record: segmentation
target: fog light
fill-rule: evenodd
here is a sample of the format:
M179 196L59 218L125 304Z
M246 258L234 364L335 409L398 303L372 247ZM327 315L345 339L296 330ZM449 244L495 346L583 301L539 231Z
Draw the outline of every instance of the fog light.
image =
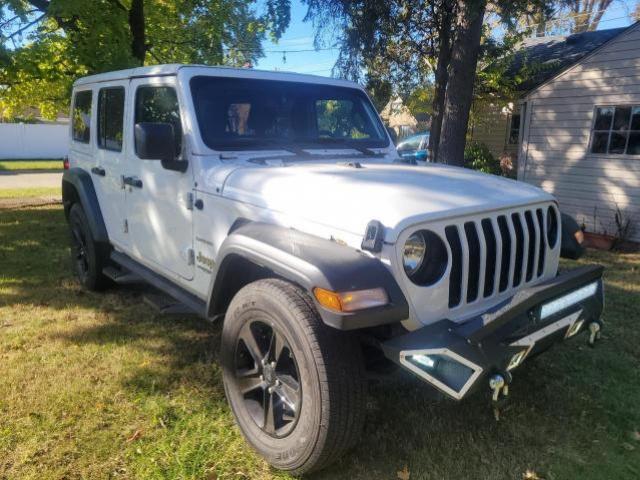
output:
M461 399L482 373L483 369L466 358L454 352L444 348L433 348L433 349L401 351L399 355L400 364L431 384L438 389L456 399Z
M426 355L418 354L420 355L414 355L411 357L412 359L415 363L430 369L434 368L436 364L436 360L430 356Z
M529 350L530 349L525 349L515 354L511 359L507 367L507 370L511 370L515 368L520 365L525 358Z
M579 320L569 327L565 336L565 338L569 338L577 334L581 329L583 325L584 321L585 320Z
M542 320L555 314L592 296L597 292L598 282L594 282L543 305L541 309L540 316Z

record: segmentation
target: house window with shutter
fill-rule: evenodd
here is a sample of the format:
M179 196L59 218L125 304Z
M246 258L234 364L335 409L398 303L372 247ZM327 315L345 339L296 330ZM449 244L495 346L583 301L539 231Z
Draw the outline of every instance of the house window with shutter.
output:
M640 155L640 105L633 106L625 105L617 106L604 106L596 107L595 112L595 117L591 133L590 148L590 152L595 154L636 155Z

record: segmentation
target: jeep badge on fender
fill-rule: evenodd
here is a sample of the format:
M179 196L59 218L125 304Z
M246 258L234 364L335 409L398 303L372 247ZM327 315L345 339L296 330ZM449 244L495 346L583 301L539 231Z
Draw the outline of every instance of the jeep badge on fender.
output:
M72 258L80 283L94 291L114 283L147 282L204 318L223 322L220 359L226 396L244 438L275 467L298 474L323 468L359 441L364 420L367 370L392 366L405 369L451 399L459 400L480 388L498 401L517 385L517 369L532 356L585 331L591 344L599 338L604 297L601 267L585 266L559 275L558 264L564 236L561 213L553 196L537 188L507 179L438 164L412 166L401 163L388 134L365 91L356 84L341 80L277 72L181 65L161 65L94 75L76 81L73 89L69 163L62 182L64 208L71 232Z

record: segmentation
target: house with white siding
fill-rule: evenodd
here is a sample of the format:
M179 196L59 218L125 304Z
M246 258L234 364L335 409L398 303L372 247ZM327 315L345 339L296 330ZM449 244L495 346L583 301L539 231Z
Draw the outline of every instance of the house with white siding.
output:
M522 99L550 79L578 62L588 54L623 32L623 28L584 32L571 35L559 35L525 38L515 53L498 61L507 66L503 76L507 84L511 84L513 90L510 94L486 92L474 100L469 130L469 142L484 144L496 158L509 158L515 167L517 160L521 137L521 107Z
M630 240L640 241L640 22L625 29L616 29L611 37L573 63L528 91L519 101L519 112L521 119L518 147L517 179L539 186L554 195L559 201L561 210L571 215L589 231L616 235L616 211L621 212L623 222L627 219L631 220Z

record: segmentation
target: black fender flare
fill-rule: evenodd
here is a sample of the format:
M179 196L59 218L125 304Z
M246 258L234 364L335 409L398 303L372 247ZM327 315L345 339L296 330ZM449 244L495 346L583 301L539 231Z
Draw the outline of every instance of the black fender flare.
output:
M73 168L64 171L62 179L62 196L65 214L68 220L69 211L73 203L78 202L80 203L87 217L89 223L89 227L96 242L108 244L109 240L107 230L97 197L91 176L85 170L78 168Z
M324 323L339 330L351 330L401 322L409 316L408 303L389 269L378 259L353 248L290 228L259 222L249 222L238 227L225 239L219 250L211 281L207 311L207 317L212 318L224 311L222 292L225 284L234 274L233 267L239 257L280 277L298 285L310 294ZM348 313L342 313L327 309L316 301L312 291L317 287L337 292L344 292L383 287L389 298L389 305Z

